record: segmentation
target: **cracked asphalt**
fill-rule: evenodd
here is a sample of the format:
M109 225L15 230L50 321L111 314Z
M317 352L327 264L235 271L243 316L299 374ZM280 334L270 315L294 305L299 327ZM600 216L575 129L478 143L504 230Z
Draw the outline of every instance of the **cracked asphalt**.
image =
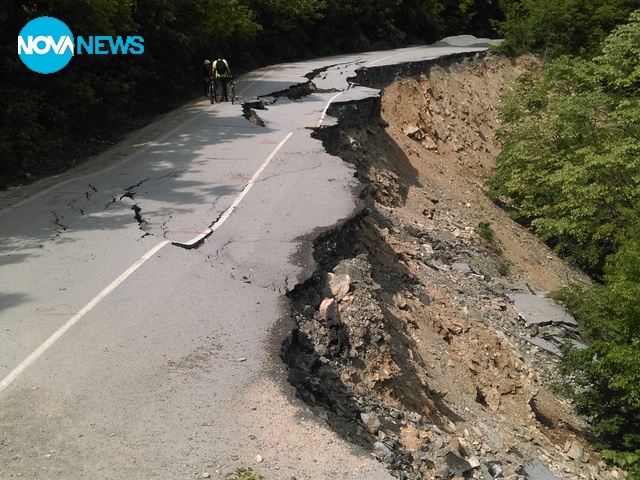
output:
M191 103L126 138L110 150L63 175L0 194L0 478L174 478L225 477L241 466L249 466L272 479L375 479L392 478L371 457L349 445L315 421L285 381L284 367L277 358L277 347L287 328L280 324L283 296L313 270L309 249L314 233L350 216L356 208L354 169L324 151L321 142L311 138L311 130L336 121L326 114L329 102L353 102L378 93L351 83L357 68L375 65L396 65L482 48L426 47L330 58L271 67L247 74L235 82L240 102L212 105L205 99ZM260 105L257 124L244 117L241 103ZM310 77L316 88L298 96L291 87L308 84ZM256 431L269 431L269 441L257 441Z

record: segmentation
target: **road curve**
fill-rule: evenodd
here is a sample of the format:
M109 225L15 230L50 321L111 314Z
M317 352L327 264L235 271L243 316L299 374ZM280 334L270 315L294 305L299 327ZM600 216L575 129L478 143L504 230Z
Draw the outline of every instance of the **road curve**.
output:
M356 206L354 171L311 138L311 130L337 121L326 114L330 102L349 102L379 93L350 83L357 69L414 62L454 53L483 50L471 47L416 48L342 56L274 66L246 74L235 82L240 102L211 105L206 99L191 103L122 140L118 145L70 172L0 194L0 477L135 479L223 478L239 467L250 467L271 479L391 479L373 457L338 438L294 397L272 342L282 334L276 327L283 316L283 295L312 270L307 238L317 229L326 228L349 216ZM316 91L294 100L281 93L308 81L312 71ZM244 118L242 103L263 106L256 112L262 124Z

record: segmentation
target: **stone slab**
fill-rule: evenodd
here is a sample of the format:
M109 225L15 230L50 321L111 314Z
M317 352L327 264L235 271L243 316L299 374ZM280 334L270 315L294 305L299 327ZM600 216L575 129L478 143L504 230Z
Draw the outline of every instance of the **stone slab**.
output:
M575 318L564 308L548 298L537 295L521 293L507 295L514 304L514 308L524 320L528 326L537 325L562 324L572 326L578 326Z

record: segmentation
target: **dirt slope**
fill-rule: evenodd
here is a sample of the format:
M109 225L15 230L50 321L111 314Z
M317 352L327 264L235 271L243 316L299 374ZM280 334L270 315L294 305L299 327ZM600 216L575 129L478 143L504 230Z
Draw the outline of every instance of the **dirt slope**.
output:
M319 270L291 294L292 316L297 326L282 353L290 368L290 380L305 401L342 436L369 449L398 478L548 478L552 473L561 478L621 478L623 473L608 469L590 447L586 426L566 402L550 393L558 357L531 342L554 334L554 325L527 326L513 307L509 294L551 291L572 282L588 283L588 278L568 266L486 198L481 184L491 172L500 146L494 138L500 96L525 69L535 65L535 58L521 58L516 63L491 53L470 59L423 67L421 73L398 78L388 85L368 71L368 84L383 89L381 101L336 106L331 113L341 119L338 126L317 132L328 150L355 165L363 185L363 211L343 226L320 236L314 247Z

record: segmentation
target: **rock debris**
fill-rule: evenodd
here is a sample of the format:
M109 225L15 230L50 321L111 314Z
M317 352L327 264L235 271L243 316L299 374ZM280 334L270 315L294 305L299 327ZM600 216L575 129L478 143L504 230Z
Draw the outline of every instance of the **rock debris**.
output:
M357 81L383 90L381 97L356 104L337 104L328 112L339 119L337 125L315 131L328 151L353 164L362 183L362 210L342 225L321 235L314 243L317 271L288 295L295 326L280 354L289 367L289 380L314 413L345 438L368 449L397 479L618 479L624 474L605 465L590 445L586 421L575 414L567 401L553 393L553 384L562 381L556 369L564 342L581 342L573 318L545 294L571 282L588 283L588 279L553 254L485 197L482 187L483 177L490 173L499 145L494 136L500 97L517 75L536 65L535 59L525 58L515 62L491 53L472 58L407 67L403 75L380 68L360 73Z

